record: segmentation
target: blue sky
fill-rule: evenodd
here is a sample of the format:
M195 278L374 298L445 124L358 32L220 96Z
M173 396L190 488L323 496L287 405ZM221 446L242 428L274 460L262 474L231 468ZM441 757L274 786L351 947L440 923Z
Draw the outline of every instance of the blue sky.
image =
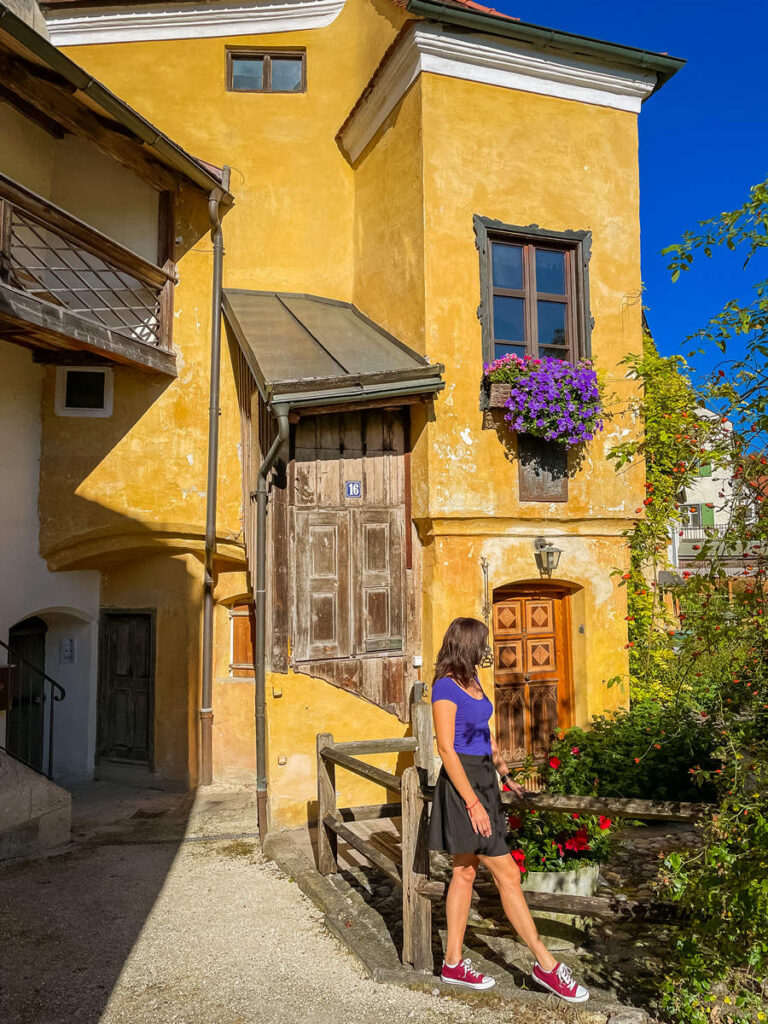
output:
M642 269L649 323L660 348L665 354L690 351L683 339L718 311L729 298L748 299L752 282L768 275L768 258L743 272L741 258L728 254L700 261L674 285L659 251L701 220L741 205L751 186L768 176L768 131L765 42L768 37L768 0L737 0L732 6L707 0L648 0L637 6L616 0L594 0L582 6L561 0L541 4L523 0L483 0L491 5L524 21L683 57L689 63L645 103L639 120L641 201ZM723 357L716 353L695 360L700 371Z

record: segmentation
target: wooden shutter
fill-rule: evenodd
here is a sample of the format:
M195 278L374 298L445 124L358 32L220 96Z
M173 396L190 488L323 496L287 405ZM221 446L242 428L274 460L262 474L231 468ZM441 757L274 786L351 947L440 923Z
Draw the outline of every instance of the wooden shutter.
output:
M232 647L231 675L235 677L252 677L254 673L255 610L252 602L234 606L231 611Z
M354 537L353 557L355 592L355 645L359 654L403 650L404 530L403 509L379 510L362 509L352 513Z
M348 657L351 653L350 574L349 513L345 511L297 511L295 515L296 605L295 655L297 661Z

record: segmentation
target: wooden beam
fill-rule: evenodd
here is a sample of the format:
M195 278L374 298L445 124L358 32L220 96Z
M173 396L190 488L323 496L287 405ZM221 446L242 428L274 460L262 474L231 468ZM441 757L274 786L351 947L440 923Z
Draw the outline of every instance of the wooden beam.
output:
M402 830L401 857L403 881L403 961L412 965L416 971L432 970L432 910L430 901L420 889L421 884L428 881L430 868L429 844L428 840L429 822L426 805L419 797L420 789L420 770L414 766L405 770L403 777L402 800Z
M677 908L674 904L652 901L646 901L608 897L588 897L557 893L536 892L523 890L527 905L532 910L570 914L607 920L641 918L653 921L666 921L677 915ZM419 893L433 901L440 901L445 897L445 882L424 880L418 884ZM490 886L485 890L473 890L472 903L476 905L486 899L499 898L495 887Z
M381 803L383 804L362 805L352 806L338 809L337 814L344 821L355 821L388 819L401 817L402 805L398 803Z
M53 83L44 79L36 70L34 65L3 52L0 56L0 79L7 90L68 131L91 142L107 155L133 171L159 191L174 190L179 186L176 177L147 153L142 142L128 135L118 126L113 127L103 118L92 111L72 93L68 83Z
M316 741L317 793L318 821L317 841L318 845L318 872L323 875L335 874L338 870L337 859L337 846L335 834L326 827L326 819L334 819L337 803L335 777L335 768L325 759L325 753L333 742L333 735L328 733L317 734Z
M432 393L416 395L409 395L396 398L372 399L364 401L341 402L333 404L301 407L292 410L289 416L290 423L296 423L303 417L342 412L364 411L374 409L398 409L404 406L430 403L434 397ZM279 402L279 396L274 396L274 402Z
M714 810L714 806L706 803L688 803L673 801L644 800L631 798L569 796L565 795L542 793L520 801L512 793L502 792L502 801L505 805L519 809L532 808L543 811L592 814L646 820L673 821L694 823Z
M50 229L61 237L102 260L112 267L128 273L142 283L158 289L175 279L175 269L162 269L75 217L0 172L0 197L42 226Z
M379 740L366 740L346 742L336 742L332 748L336 751L352 755L359 754L373 754L415 751L417 747L417 741L415 737L402 737Z
M323 759L348 770L370 781L380 785L393 792L399 792L401 788L401 777L367 764L332 747L326 747L322 752Z
M403 885L398 867L392 860L372 844L355 833L344 824L332 815L328 813L323 819L324 825L350 846L362 855L372 864L380 869L393 881L399 886Z
M78 315L0 283L0 323L20 333L21 339L13 338L29 347L48 345L56 349L79 349L108 357L110 361L132 365L138 368L156 371L173 377L177 376L175 355L161 349L128 339Z
M502 792L501 798L504 805L514 809L602 815L651 821L672 821L693 823L713 812L715 806L707 803L692 803L609 797L604 798L542 793L536 793L525 799L520 799L507 792ZM421 794L424 799L431 800L433 795L433 787L424 787Z

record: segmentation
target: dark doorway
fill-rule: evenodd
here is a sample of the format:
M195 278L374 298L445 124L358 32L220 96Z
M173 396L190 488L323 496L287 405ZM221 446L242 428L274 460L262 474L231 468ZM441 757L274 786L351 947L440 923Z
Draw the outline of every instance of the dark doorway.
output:
M154 615L153 611L118 611L104 610L101 616L99 690L99 713L97 754L99 759L152 765L154 666L155 658Z
M9 752L35 769L42 771L44 747L44 702L45 636L49 626L41 619L33 616L12 627L9 633L9 645L12 649L8 660L12 666L10 679L11 706L8 713L6 731L6 745Z

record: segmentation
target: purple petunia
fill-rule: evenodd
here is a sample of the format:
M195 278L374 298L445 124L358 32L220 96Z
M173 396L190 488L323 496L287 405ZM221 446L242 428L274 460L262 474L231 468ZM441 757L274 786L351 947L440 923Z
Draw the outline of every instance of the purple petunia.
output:
M548 357L537 359L508 354L484 366L485 378L488 383L507 383L511 385L510 395L505 404L507 410L505 417L512 430L529 433L550 440L559 440L570 446L591 440L603 427L600 393L596 374L590 361L584 360L574 364Z

